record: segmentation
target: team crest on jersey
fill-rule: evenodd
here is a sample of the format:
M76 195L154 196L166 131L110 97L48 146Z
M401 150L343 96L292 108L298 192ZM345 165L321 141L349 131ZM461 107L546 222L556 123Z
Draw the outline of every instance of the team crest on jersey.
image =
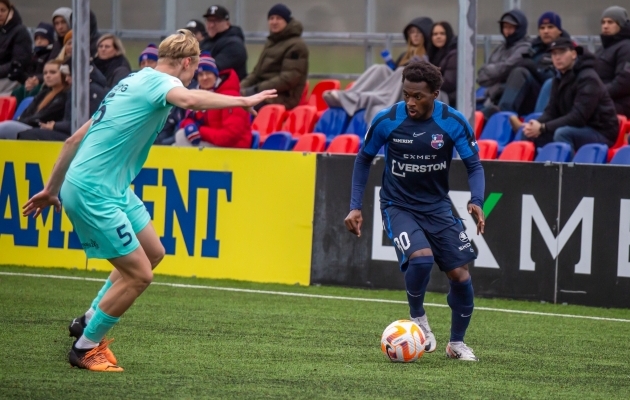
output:
M444 144L443 135L441 134L432 134L431 146L435 149L440 149L442 148Z

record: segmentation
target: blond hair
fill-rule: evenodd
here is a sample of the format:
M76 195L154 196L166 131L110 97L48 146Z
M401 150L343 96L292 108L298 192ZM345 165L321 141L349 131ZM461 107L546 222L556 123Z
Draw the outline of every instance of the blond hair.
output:
M65 79L65 74L61 71L61 84L56 88L51 87L49 92L42 100L38 105L36 109L39 111L45 107L61 92L66 89L67 89L68 85ZM53 59L46 62L46 65L56 65L60 71L63 64L61 60Z
M420 42L418 46L414 46L411 41L411 38L408 39L407 45L407 49L400 61L399 66L405 65L415 56L421 58L426 55L426 51L424 43L425 41L424 35L421 31L420 38Z
M184 58L191 57L194 61L198 60L200 53L199 43L196 37L187 29L179 29L176 33L169 36L160 43L158 50L158 59L168 59L171 63L176 62Z
M125 49L122 42L118 37L113 34L109 33L103 35L98 39L97 43L97 47L105 40L111 39L113 43L113 45L116 51L116 55L125 55Z

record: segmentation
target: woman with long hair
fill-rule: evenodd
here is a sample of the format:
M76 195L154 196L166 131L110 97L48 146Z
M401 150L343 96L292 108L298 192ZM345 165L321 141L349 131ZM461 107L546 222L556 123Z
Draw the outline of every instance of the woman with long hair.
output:
M439 100L446 102L452 107L456 107L457 69L457 39L450 24L442 21L434 24L432 29L431 38L431 45L429 48L428 57L430 63L440 68L441 73L444 81L440 90L440 95Z
M112 34L103 34L97 42L97 56L93 61L94 65L106 76L108 88L113 88L121 80L131 73L131 67L125 56L125 49L120 39L116 36Z
M50 60L45 64L43 74L44 85L33 101L16 121L8 121L0 122L0 139L16 139L18 134L23 131L46 124L53 121L59 121L63 119L68 87L65 75L60 71L62 62L57 60Z

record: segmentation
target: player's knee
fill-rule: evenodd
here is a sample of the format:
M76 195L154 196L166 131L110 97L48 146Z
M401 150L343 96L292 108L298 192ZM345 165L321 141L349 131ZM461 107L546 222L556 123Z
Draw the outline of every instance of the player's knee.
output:
M155 249L149 257L149 260L153 269L156 268L163 259L165 255L165 251L164 247L160 245L158 249Z
M450 281L459 283L464 282L470 279L470 275L467 264L463 266L447 272L447 276Z
M140 292L144 291L152 282L153 278L153 272L149 269L150 270L143 269L142 271L138 271L133 277L132 283L136 290Z
M421 249L416 251L410 255L409 260L410 258L410 261L416 258L421 257L429 257L427 256L433 257L433 254L431 249L429 248L424 248L426 249Z

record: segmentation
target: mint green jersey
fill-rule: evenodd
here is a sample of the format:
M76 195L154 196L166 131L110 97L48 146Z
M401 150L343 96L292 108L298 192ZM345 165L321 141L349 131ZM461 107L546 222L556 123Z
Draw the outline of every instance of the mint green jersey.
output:
M83 139L66 175L66 180L83 189L103 197L118 198L124 196L131 183L143 167L151 147L158 133L162 130L172 106L166 100L167 93L173 88L183 86L182 82L177 78L150 68L144 68L120 81L106 96L99 108L92 117L92 125Z

